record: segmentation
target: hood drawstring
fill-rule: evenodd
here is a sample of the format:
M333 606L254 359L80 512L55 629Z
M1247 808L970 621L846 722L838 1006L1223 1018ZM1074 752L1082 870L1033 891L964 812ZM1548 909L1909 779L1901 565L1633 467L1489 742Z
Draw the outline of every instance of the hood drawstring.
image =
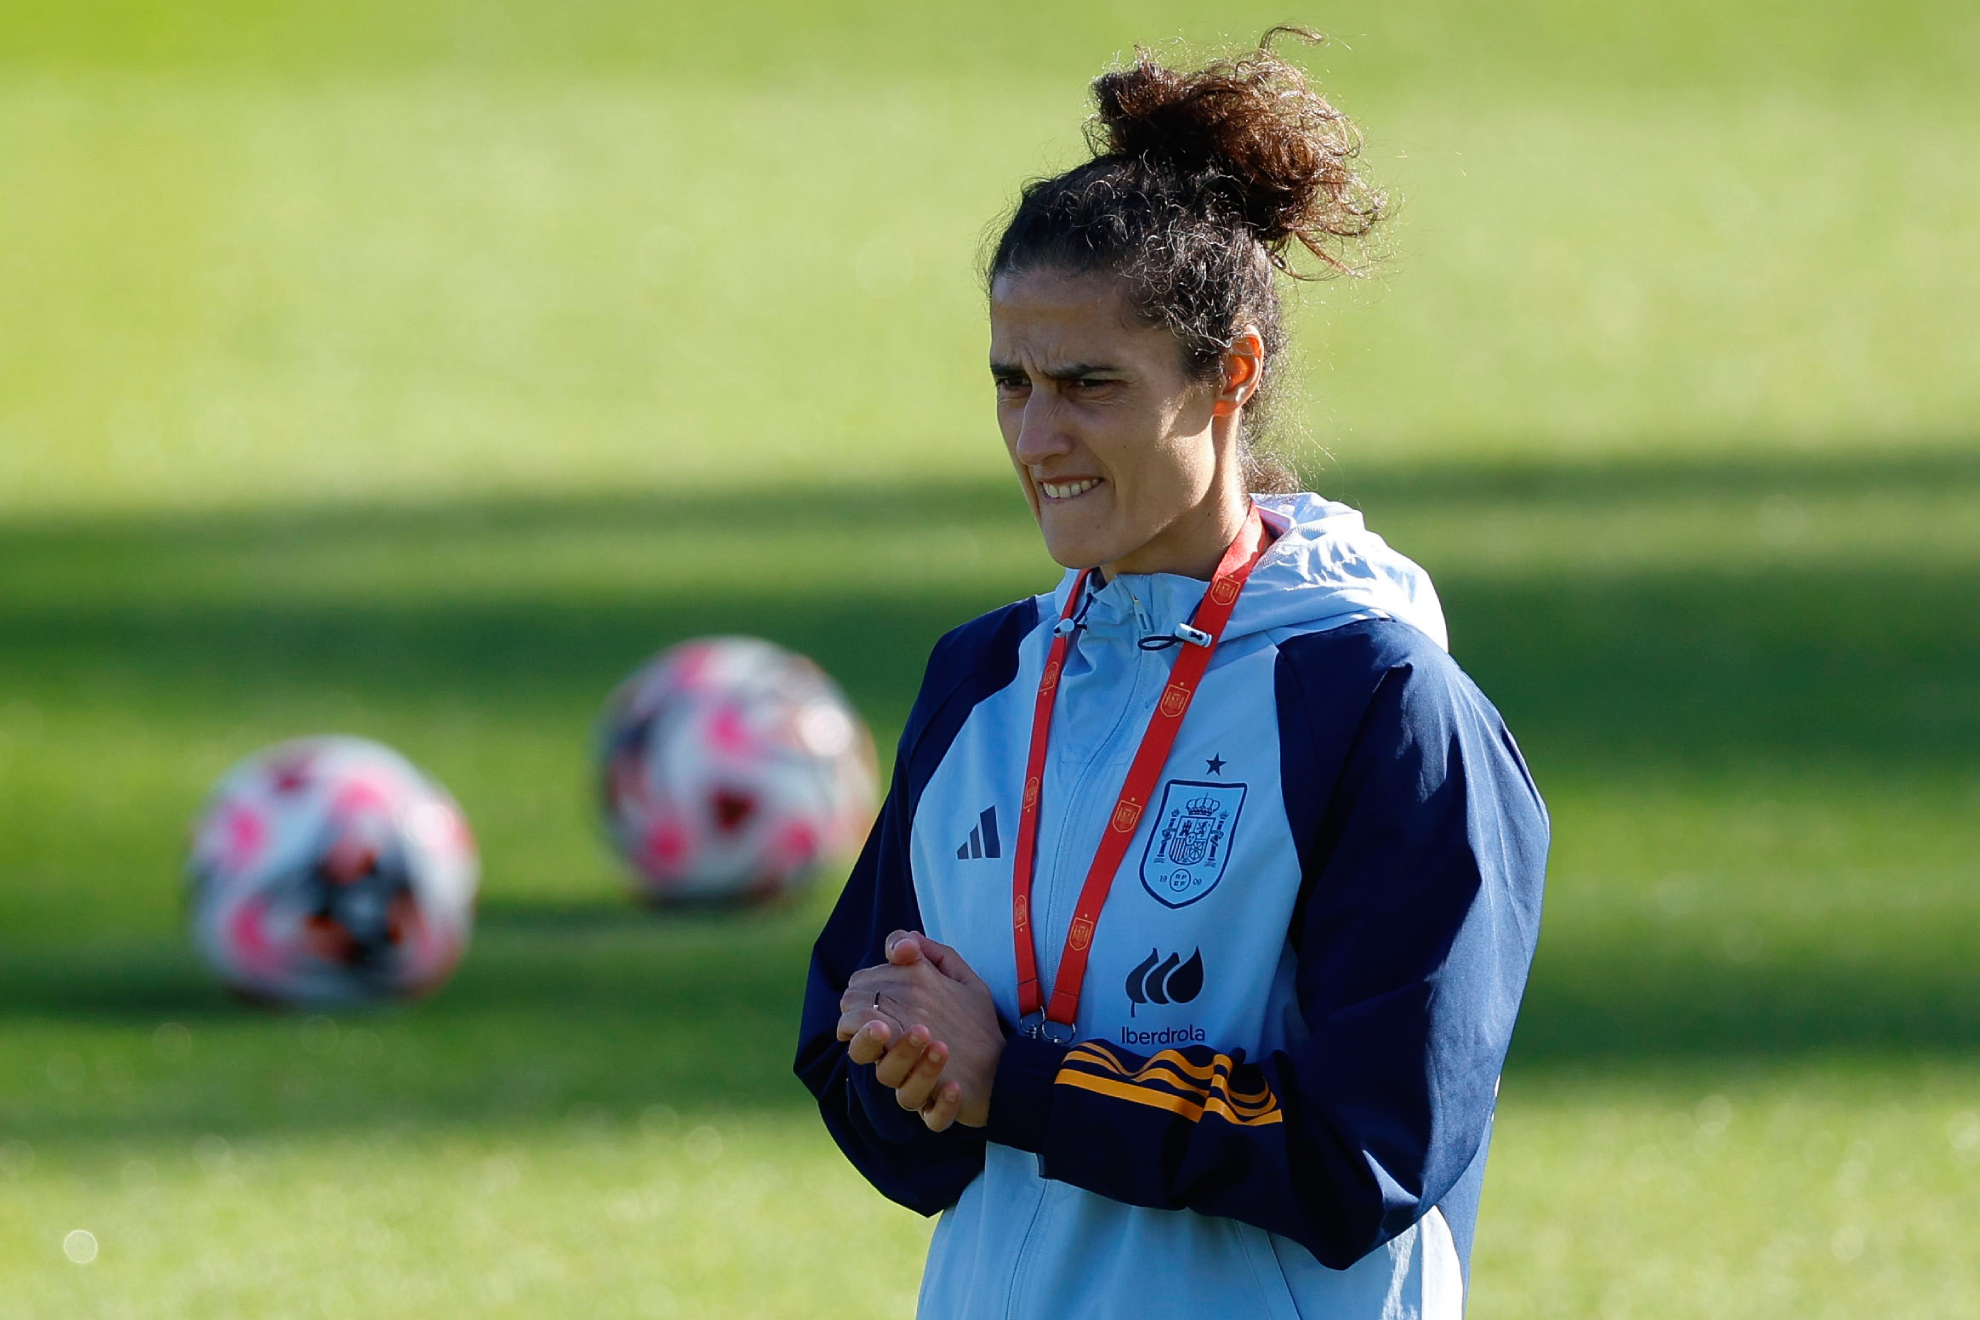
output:
M1054 628L1055 634L1067 636L1072 644L1077 644L1077 634L1088 628L1084 621L1097 596L1097 590L1090 581L1084 598L1073 615L1059 620Z
M1435 589L1425 571L1368 529L1359 511L1309 493L1256 496L1254 502L1278 536L1224 630L1224 639L1286 631L1295 633L1333 628L1364 619L1395 619L1417 628L1443 649L1449 649L1447 628ZM1127 639L1148 652L1196 643L1189 631L1170 622L1190 615L1182 607L1200 585L1177 575L1149 574L1146 588L1130 574L1121 583L1133 602L1133 618L1121 609ZM1059 615L1065 599L1053 596L1052 615ZM1097 589L1102 576L1096 572L1087 580ZM1104 610L1110 632L1116 625L1112 614ZM1076 570L1066 570L1068 588Z
M1140 639L1137 644L1141 650L1148 651L1163 650L1176 645L1209 646L1213 640L1208 633L1186 623L1178 625L1172 634L1150 636Z

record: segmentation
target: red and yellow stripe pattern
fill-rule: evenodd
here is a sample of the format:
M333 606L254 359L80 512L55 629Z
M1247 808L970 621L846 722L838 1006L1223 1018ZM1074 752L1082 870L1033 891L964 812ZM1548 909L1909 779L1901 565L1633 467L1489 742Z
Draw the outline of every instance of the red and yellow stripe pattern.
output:
M1283 1123L1283 1113L1268 1086L1250 1094L1233 1088L1231 1074L1234 1064L1229 1055L1213 1054L1207 1064L1193 1062L1178 1050L1164 1050L1133 1068L1108 1046L1089 1040L1069 1050L1054 1080L1057 1085L1071 1086L1130 1102L1168 1110L1197 1123L1207 1114L1237 1125L1254 1126Z

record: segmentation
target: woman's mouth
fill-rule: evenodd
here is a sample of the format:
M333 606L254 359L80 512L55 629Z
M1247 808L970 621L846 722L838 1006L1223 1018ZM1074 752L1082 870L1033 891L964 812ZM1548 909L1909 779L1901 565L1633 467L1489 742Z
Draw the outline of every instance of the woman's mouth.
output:
M1035 483L1040 493L1050 500L1061 501L1076 498L1088 492L1100 484L1101 478L1076 478L1067 481L1053 482L1039 480Z

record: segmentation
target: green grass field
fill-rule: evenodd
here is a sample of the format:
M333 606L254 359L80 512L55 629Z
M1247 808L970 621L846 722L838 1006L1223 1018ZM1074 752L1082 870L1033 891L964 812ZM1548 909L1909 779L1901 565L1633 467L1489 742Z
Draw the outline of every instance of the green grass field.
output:
M752 631L816 655L890 741L936 634L1051 579L990 422L974 253L1018 180L1072 156L1085 78L1137 39L1240 37L1293 17L1344 37L1313 63L1367 127L1369 163L1404 196L1381 277L1306 297L1308 475L1433 571L1450 612L1454 649L1520 734L1557 825L1543 943L1506 1080L1474 1271L1474 1317L1954 1317L1980 1314L1980 608L1980 105L1970 95L1980 16L1949 1L1595 7L1550 0L1356 9L1009 4L946 15L869 4L652 12L635 5L24 3L0 2L0 1094L0 1315L29 1317L906 1316L929 1225L880 1201L842 1164L787 1069L805 954L838 877L785 910L661 920L628 907L588 818L586 742L604 692L641 657L688 634ZM475 822L486 867L480 931L458 979L425 1005L331 1019L246 1011L216 991L183 945L178 871L187 824L214 775L266 741L323 729L384 738L444 779Z

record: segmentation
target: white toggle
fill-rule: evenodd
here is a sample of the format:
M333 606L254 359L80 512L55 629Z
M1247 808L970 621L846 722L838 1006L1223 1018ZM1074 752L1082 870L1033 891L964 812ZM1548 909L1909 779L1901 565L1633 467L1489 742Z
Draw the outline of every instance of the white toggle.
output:
M1059 620L1055 626L1055 635L1066 636L1074 632L1078 626L1072 618L1068 617Z
M1177 635L1184 641L1190 644L1202 647L1212 646L1214 638L1207 632L1196 628L1188 624L1180 624L1176 630Z

